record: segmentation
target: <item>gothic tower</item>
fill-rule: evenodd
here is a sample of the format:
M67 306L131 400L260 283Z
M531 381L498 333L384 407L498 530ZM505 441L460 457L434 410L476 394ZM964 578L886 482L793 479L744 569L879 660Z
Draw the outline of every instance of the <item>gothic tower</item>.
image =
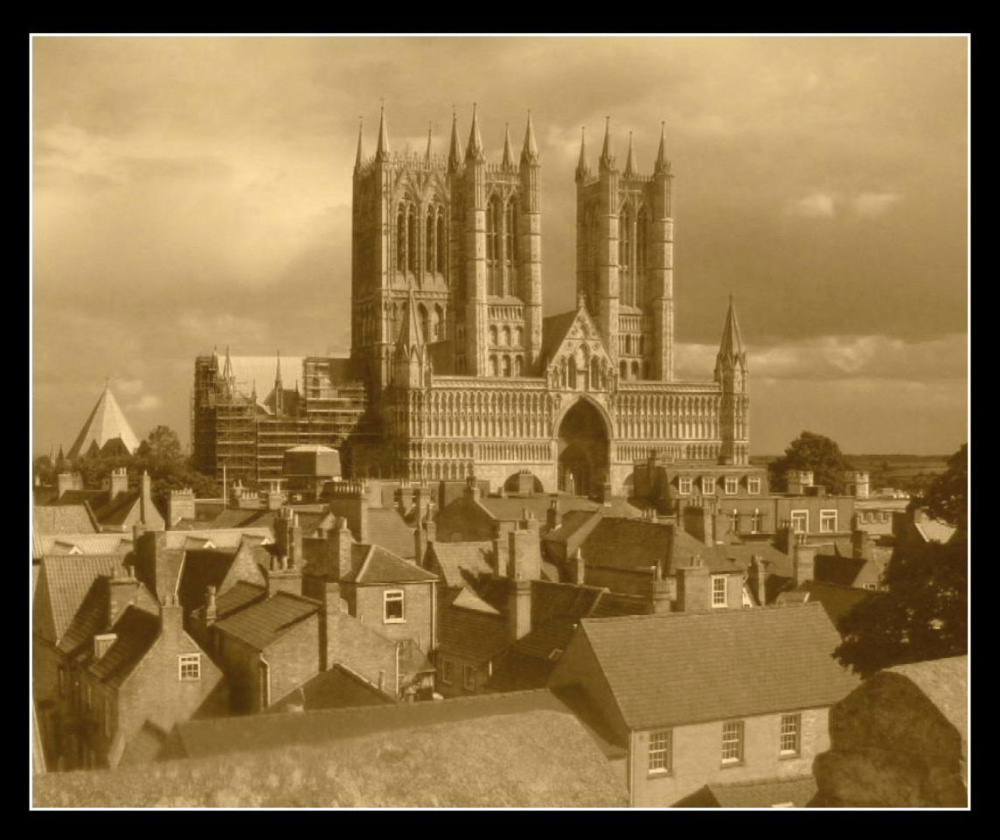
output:
M509 377L535 375L539 363L542 319L538 155L530 115L519 163L514 160L508 132L500 164L487 163L475 108L467 146L463 153L455 117L447 160L433 154L431 136L424 154L390 153L385 114L381 115L375 156L366 159L360 133L354 175L352 281L352 357L377 394L392 382L397 339L406 319L415 319L421 343L437 374ZM413 312L406 311L412 295Z
M721 385L722 393L719 412L721 446L719 460L720 464L748 464L748 411L747 364L733 299L730 294L729 306L714 374L715 381Z
M596 175L590 170L583 139L576 173L577 193L577 290L585 296L587 305L617 363L621 380L673 381L673 262L672 177L670 164L666 157L663 130L652 177L638 174L631 136L624 171L618 169L612 151L609 119Z

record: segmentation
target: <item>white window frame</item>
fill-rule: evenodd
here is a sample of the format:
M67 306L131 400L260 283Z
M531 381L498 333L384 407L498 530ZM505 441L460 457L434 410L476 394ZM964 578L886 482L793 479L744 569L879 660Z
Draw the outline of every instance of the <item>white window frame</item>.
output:
M463 689L470 691L476 691L475 668L472 666L467 664L463 666Z
M394 623L406 623L405 606L405 591L400 589L393 590L385 590L383 593L383 623L389 624ZM389 616L389 605L399 603L400 616Z
M793 533L809 533L809 511L806 509L791 510L790 517L791 527ZM804 525L801 529L796 526L798 521L802 521Z
M801 751L802 717L800 713L782 715L780 723L779 748L779 754L783 757L790 757L799 756Z
M838 513L836 509L820 509L820 533L834 533L837 531L838 519ZM829 523L832 517L832 522L831 527L825 527Z
M750 530L751 533L759 533L763 531L763 526L764 518L758 509L755 508L751 517Z
M735 476L726 476L724 479L724 491L726 495L736 495L739 491L739 479Z
M748 493L755 495L759 495L761 492L761 479L758 477L749 477L747 480Z
M689 495L692 493L693 485L693 481L691 477L685 477L678 477L678 492L682 495Z
M723 608L727 606L727 575L711 575L712 593L712 608ZM717 599L721 594L721 602ZM721 583L721 591L718 585Z
M178 656L178 680L184 682L190 682L199 681L201 677L201 653L193 653L191 654L182 654Z
M672 771L672 728L663 730L656 730L649 733L649 738L647 770L649 776L669 775Z
M723 722L722 731L722 741L721 758L722 764L726 766L742 764L744 759L744 720Z
M704 476L700 479L702 490L702 495L716 495L716 478Z

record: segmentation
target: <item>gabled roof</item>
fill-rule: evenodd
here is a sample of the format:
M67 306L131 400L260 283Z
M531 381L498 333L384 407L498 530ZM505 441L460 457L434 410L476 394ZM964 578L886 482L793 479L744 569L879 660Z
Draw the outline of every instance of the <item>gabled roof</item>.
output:
M883 597L883 593L811 580L804 582L798 590L792 590L778 596L779 603L800 592L807 596L806 601L821 604L834 624L839 627L840 623L845 616L860 603L876 598Z
M543 363L547 363L553 356L566 337L577 316L577 310L570 310L558 314L543 318L542 329L543 336L542 357Z
M236 554L236 550L195 549L185 551L177 589L178 602L186 610L193 609L203 604L208 586L220 587L233 564Z
M102 657L91 665L90 670L97 678L113 687L121 686L149 650L160 634L160 617L133 606L128 606L111 630L118 637Z
M120 526L124 524L130 515L140 503L141 494L139 490L130 490L118 494L94 510L94 516L102 526Z
M385 705L397 702L393 697L360 677L348 668L338 663L327 670L319 673L275 702L272 707L275 712L286 710L289 705L301 705L305 711L375 705Z
M846 696L859 681L830 657L841 638L821 606L808 604L800 607L769 607L702 614L651 615L609 619L582 619L581 641L588 641L628 727L642 729L829 706ZM781 643L761 643L766 639Z
M358 544L355 546L365 550L364 561L342 578L346 582L353 582L359 584L425 582L432 582L438 580L434 574L406 561L380 546Z
M461 658L477 664L488 662L501 654L511 644L506 619L496 610L488 611L464 608L456 603L457 598L452 603L443 605L439 615L438 634L438 646L441 654ZM468 590L461 590L463 595Z
M52 643L57 643L63 636L99 575L112 575L115 569L123 567L122 557L118 555L43 556L39 580L35 593L33 616L34 631Z
M266 527L251 527L247 528L219 529L211 528L179 531L173 530L165 531L165 547L171 549L182 549L188 547L188 541L192 539L210 541L216 548L221 550L237 548L241 543L248 542L258 545L266 541L271 542L273 537L271 529Z
M71 505L60 504L48 506L35 506L33 509L34 525L40 535L65 534L96 533L98 529L87 504Z
M493 568L490 561L493 551L492 542L434 542L431 546L432 561L440 571L444 584L449 587L460 587L477 581L479 577L492 574Z
M36 543L35 556L40 559L44 555L86 554L119 555L123 556L133 549L132 535L107 533L53 534L39 534L34 535Z
M317 613L321 605L314 600L279 591L271 598L238 611L219 621L214 626L216 630L239 640L258 650L263 650L302 621Z
M139 446L139 442L116 400L108 384L107 385L66 456L72 460L89 453L92 447L96 446L97 450L103 449L109 442L119 439L129 454L134 454Z
M187 518L180 520L172 526L172 531L202 531L222 529L235 529L239 530L254 529L267 529L273 532L273 524L277 514L274 510L225 508L220 505L213 505L201 510L196 507L197 516L193 519Z
M367 542L380 546L401 558L410 559L415 556L415 542L412 528L407 525L397 510L393 509L376 509L368 510L368 535Z
M806 807L817 791L817 785L812 775L790 778L781 778L728 783L710 783L692 794L675 803L673 807L690 808L716 807L729 808L767 808L784 806L799 807Z
M499 611L484 601L469 589L463 587L451 603L451 606L464 609L491 615L500 615Z
M267 594L266 587L244 581L240 581L216 597L217 620L220 620L253 604L266 599Z

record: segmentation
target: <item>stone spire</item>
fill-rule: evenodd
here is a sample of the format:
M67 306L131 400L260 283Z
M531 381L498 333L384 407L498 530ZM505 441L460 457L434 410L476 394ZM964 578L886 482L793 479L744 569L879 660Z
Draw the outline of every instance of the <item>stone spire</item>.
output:
M376 153L376 159L381 160L387 160L389 156L389 145L387 133L387 129L383 105L380 109L380 119L378 139L378 143Z
M746 356L743 346L742 338L736 314L733 294L729 295L729 306L717 360L717 369L723 365L732 365L738 362L746 367Z
M275 414L281 414L284 409L284 392L281 371L281 365L280 350L277 351L276 366L276 375L274 389L274 406Z
M656 173L670 173L670 161L666 158L665 141L665 121L661 125L661 137L659 143L659 147L654 169Z
M480 163L485 161L482 141L478 124L477 107L474 102L469 142L466 153L466 159Z
M539 155L534 133L530 109L528 113L524 145L522 150L521 159L531 164L538 163Z
M624 172L626 177L631 177L636 174L633 151L633 140L632 133L630 130L629 135L629 143L626 164Z
M360 168L363 160L363 117L359 117L359 131L357 148L355 168Z
M614 160L611 151L610 117L606 117L606 129L602 152L600 159L600 166L602 171L608 171L614 169Z
M578 164L576 171L576 179L578 182L584 180L590 173L586 158L585 132L585 128L581 127L581 139L580 152Z
M227 345L224 365L222 374L222 378L228 382L233 378L233 372L230 354L230 347Z
M505 124L505 135L503 153L501 165L504 169L513 169L514 167L511 151L511 144L509 130L509 124Z
M453 112L453 119L448 164L449 171L454 171L461 166L461 162L464 156L458 134L457 114Z

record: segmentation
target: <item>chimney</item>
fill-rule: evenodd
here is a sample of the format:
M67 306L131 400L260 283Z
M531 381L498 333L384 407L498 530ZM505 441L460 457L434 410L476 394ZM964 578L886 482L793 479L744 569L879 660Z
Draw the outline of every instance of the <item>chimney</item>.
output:
M481 497L481 490L475 477L476 476L469 476L466 482L465 497L474 500L479 500Z
M506 529L498 523L495 527L495 535L493 541L494 557L496 564L496 574L500 577L506 577L510 576L510 544L509 537L506 536Z
M676 587L677 595L675 603L675 611L684 612L709 611L712 607L712 598L711 579L708 569L699 556L692 556L686 566L679 567L676 571Z
M791 554L793 542L793 534L790 521L784 520L780 524L775 533L775 546L782 552L786 554Z
M585 585L586 569L586 564L580 548L578 548L569 559L568 564L569 568L570 582L578 586Z
M550 505L546 512L546 526L548 531L552 531L560 527L562 523L562 517L559 502L559 497L554 493L551 498Z
M107 652L117 639L117 635L114 633L96 634L93 639L94 645L93 655L95 660L102 658Z
M871 546L870 535L865 531L858 529L852 531L851 539L852 545L852 556L856 559L869 560L871 555Z
M793 547L793 584L797 588L807 581L813 580L814 574L815 557L817 550L815 546L805 545L805 535L797 535L801 538L796 541Z
M303 586L302 570L291 565L289 556L284 555L272 557L270 568L265 571L267 597L270 598L279 592L284 592L295 595L301 595Z
M413 488L413 501L415 509L415 518L417 523L422 523L427 515L430 498L430 492L428 488L420 486Z
M80 473L59 473L57 477L57 485L58 495L61 496L67 491L72 490L83 490L82 477Z
M684 530L705 545L710 547L715 545L714 532L714 518L708 504L692 505L685 507L683 516L684 520Z
M206 629L215 623L217 617L216 587L209 584L206 589L206 601L204 609L204 625Z
M760 606L766 606L766 580L767 576L766 565L761 556L757 555L752 555L749 566L747 582L757 601Z
M151 490L151 479L148 473L144 469L140 481L140 521L148 527L150 524L150 518L154 513L155 509L152 501Z
M116 566L112 575L107 578L108 592L108 610L105 623L106 628L111 628L126 606L132 602L137 588L137 582L130 567Z
M321 591L309 595L322 602L319 630L320 636L320 669L324 671L328 670L336 664L341 658L339 647L339 636L337 629L340 615L346 606L340 597L340 588L338 582L326 581Z
M119 495L128 491L128 476L126 467L113 470L110 476L110 486L109 490L111 500Z
M332 567L327 572L328 577L337 580L341 580L349 574L352 568L352 549L354 542L345 517L338 517L330 536L330 559Z
M267 510L272 511L279 510L285 502L285 495L278 489L273 486L267 489L264 494L265 502L265 506Z
M510 576L515 579L532 580L537 580L541 578L541 564L540 543L538 530L530 528L516 528L508 533Z
M195 493L190 487L177 490L171 490L168 499L168 518L167 525L172 528L182 519L196 519Z
M302 542L303 536L302 530L297 513L293 511L289 510L290 515L287 528L287 541L285 553L287 554L289 562L289 567L300 569L304 563L303 556L303 546Z
M508 626L511 642L521 639L531 631L531 581L524 579L513 579L510 583L508 606Z
M417 519L416 526L414 530L415 560L417 565L422 566L428 545L436 540L436 524L432 521L433 507L433 502L427 504L425 515Z
M652 615L664 615L671 612L671 603L676 597L676 582L664 578L661 565L657 564L652 570L648 602L648 613Z
M163 598L159 608L161 631L161 637L173 641L179 641L184 632L183 627L183 611L175 595L168 595Z

